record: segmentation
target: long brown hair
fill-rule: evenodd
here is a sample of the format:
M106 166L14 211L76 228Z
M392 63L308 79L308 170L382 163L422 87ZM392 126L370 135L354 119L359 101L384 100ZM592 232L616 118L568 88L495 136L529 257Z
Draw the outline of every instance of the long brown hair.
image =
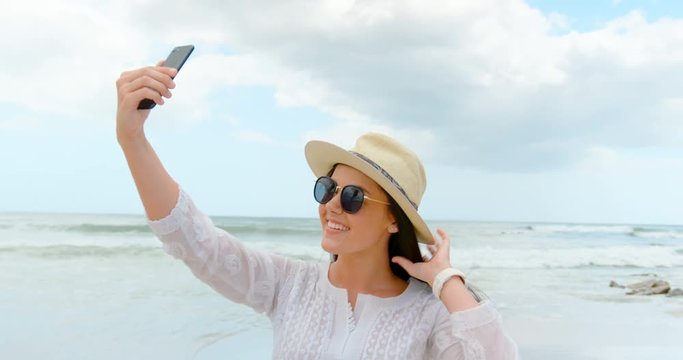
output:
M388 253L391 270L396 276L406 281L411 277L400 265L390 262L394 256L401 256L415 263L424 261L418 245L417 237L412 223L405 213L391 196L388 196L390 204L390 209L394 217L398 227L398 232L391 234L388 244Z

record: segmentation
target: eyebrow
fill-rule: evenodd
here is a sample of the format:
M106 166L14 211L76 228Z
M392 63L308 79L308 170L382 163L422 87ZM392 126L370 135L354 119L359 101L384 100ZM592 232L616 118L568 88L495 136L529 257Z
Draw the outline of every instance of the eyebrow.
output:
M370 191L364 187L360 185L357 185L353 184L356 186L360 188L365 194L369 194L371 195L374 193Z
M364 193L366 195L377 196L382 191L378 192L376 194L376 192L368 190L368 189L360 185L356 184L350 184L359 187ZM385 200L388 201L388 200L389 199ZM381 188L379 189L381 190Z
M342 188L343 188L348 185L352 185L357 187L361 189L366 195L368 194L372 195L375 193L369 190L365 187L361 185L352 183L351 184L347 184L343 186L339 185L340 184L336 180L332 179L337 183L337 186L339 186Z

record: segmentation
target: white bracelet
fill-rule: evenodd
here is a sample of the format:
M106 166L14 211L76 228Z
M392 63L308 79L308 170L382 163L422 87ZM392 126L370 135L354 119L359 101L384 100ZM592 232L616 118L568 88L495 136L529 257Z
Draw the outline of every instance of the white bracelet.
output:
M443 286L448 280L454 276L459 276L462 280L466 284L465 275L462 271L452 268L447 268L440 271L435 277L432 286L432 290L435 296L440 299L440 294L442 290Z

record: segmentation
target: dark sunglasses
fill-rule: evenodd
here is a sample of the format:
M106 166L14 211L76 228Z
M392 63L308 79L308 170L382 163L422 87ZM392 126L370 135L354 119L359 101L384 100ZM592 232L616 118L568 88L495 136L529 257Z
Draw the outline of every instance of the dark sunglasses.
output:
M318 177L314 187L314 197L317 202L321 204L327 204L341 189L340 200L342 209L349 214L354 214L360 210L364 201L367 200L386 205L390 205L390 203L368 197L364 193L360 187L353 185L348 185L340 188L334 180L327 176Z

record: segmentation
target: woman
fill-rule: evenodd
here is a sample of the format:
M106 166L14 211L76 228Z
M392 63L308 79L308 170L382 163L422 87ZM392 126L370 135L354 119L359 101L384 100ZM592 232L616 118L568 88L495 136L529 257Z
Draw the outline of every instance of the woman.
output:
M143 126L150 110L137 110L139 101L147 97L162 105L173 87L174 69L156 66L123 73L118 81L117 138L127 160L152 228L170 254L184 261L196 276L233 301L245 304L268 315L272 322L274 331L273 357L287 359L426 359L512 359L517 357L516 345L503 333L500 316L489 301L478 302L466 286L464 274L452 268L449 259L449 239L442 230L437 230L438 238L433 237L417 210L426 186L423 166L415 154L391 138L378 134L367 134L359 138L354 148L348 151L326 142L314 141L308 143L305 151L307 160L317 179L314 185L314 198L319 204L323 249L332 254L332 262L315 264L248 249L229 234L215 227L209 218L198 210L190 198L168 174L145 136ZM427 244L432 256L427 262L422 260L417 241Z

